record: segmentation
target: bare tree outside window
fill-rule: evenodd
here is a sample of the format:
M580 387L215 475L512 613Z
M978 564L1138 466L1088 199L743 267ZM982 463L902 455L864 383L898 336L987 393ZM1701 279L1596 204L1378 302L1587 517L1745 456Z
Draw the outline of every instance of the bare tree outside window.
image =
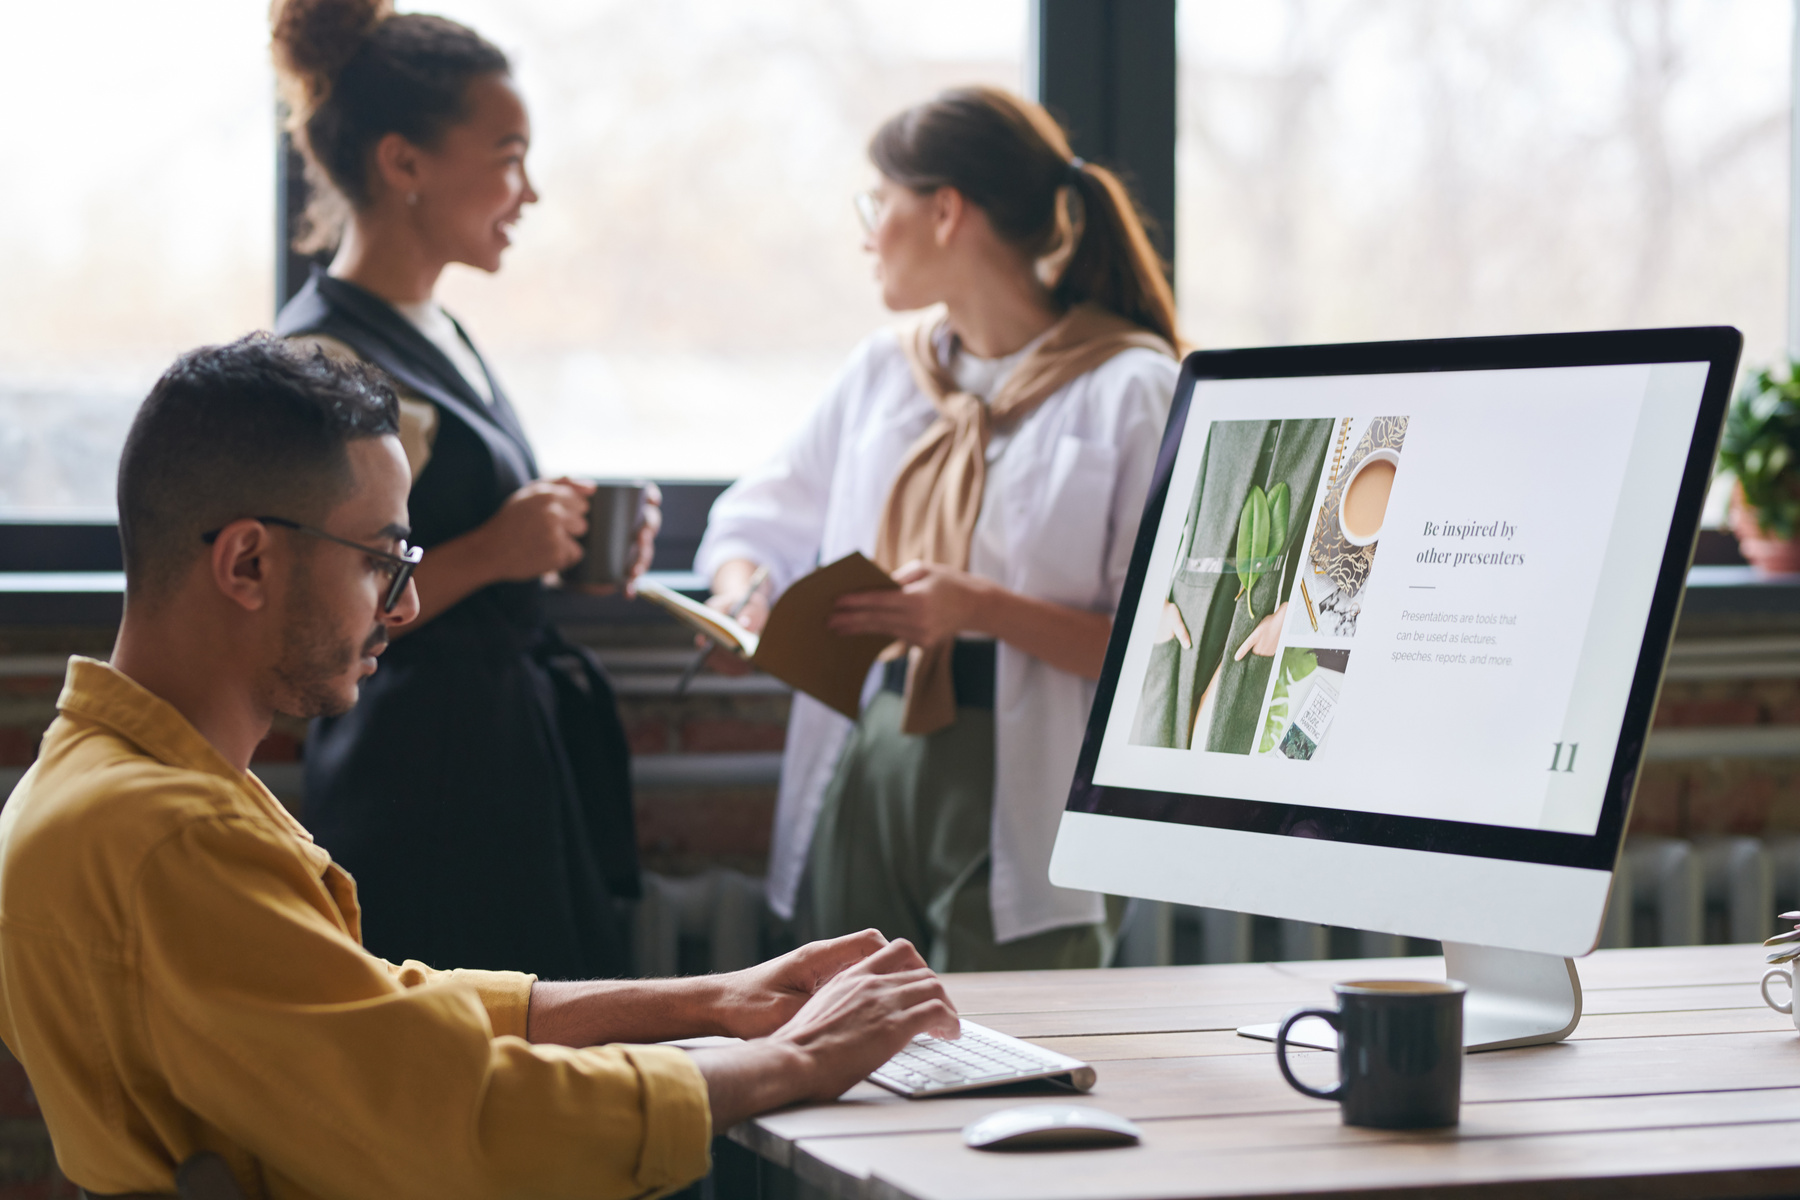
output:
M1256 5L1182 0L1180 19L1179 290L1185 331L1203 346L1489 334L1673 324L1733 323L1747 333L1747 361L1766 361L1783 353L1787 251L1790 4L1785 0L1288 0Z

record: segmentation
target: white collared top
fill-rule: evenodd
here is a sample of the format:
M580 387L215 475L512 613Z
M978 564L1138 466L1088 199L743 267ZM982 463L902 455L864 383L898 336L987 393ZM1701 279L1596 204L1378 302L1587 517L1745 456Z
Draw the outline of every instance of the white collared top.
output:
M983 571L1014 592L1084 610L1112 613L1118 604L1179 368L1177 361L1134 347L1056 391L989 449L990 469L975 536ZM813 413L777 455L742 478L715 502L694 568L708 577L722 564L738 557L767 565L776 593L817 566L854 551L873 554L878 522L903 455L935 418L933 403L916 385L895 331L882 330L861 343ZM1001 943L1104 917L1100 895L1051 886L1048 866L1095 686L1002 643L997 650L995 801L992 834L991 905L996 936ZM796 694L788 729L768 886L771 906L790 918L821 803L851 728L850 721L808 697ZM879 684L871 672L864 703Z

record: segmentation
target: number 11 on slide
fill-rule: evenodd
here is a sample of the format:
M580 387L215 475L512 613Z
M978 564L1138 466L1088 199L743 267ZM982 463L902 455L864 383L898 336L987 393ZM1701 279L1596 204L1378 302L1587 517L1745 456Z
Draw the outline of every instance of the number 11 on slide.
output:
M1562 761L1565 744L1557 741L1549 769L1553 773L1560 770L1564 773L1573 773L1579 743L1567 743L1567 761L1565 766Z

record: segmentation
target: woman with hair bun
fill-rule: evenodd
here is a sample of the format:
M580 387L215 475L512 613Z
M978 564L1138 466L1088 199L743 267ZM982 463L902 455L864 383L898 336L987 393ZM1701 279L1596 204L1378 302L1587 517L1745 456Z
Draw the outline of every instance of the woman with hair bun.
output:
M1173 296L1127 192L1112 173L1073 156L1064 134L1041 107L994 88L951 90L886 122L870 143L879 186L858 198L886 307L930 311L901 329L878 332L859 347L810 419L777 458L743 479L717 501L695 567L711 576L717 604L738 602L762 566L769 582L743 611L758 626L775 594L817 564L860 550L894 573L902 590L845 597L831 621L837 632L891 635L897 652L871 675L860 719L853 723L805 696L795 696L779 797L769 899L778 912L814 922L816 936L869 926L915 941L938 971L1100 966L1111 956L1112 931L1101 895L1052 887L1047 868L1177 376Z
M468 335L432 298L440 272L452 261L495 272L524 206L537 200L524 167L531 126L503 53L472 30L439 16L395 13L385 0L278 0L272 13L274 56L312 192L301 249L336 249L329 271L318 270L277 317L276 332L381 366L402 395L402 440L413 470L411 541L430 550L417 574L421 616L401 631L349 714L315 722L306 741L306 822L322 844L355 875L364 904L364 941L377 955L453 966L525 970L550 979L624 975L629 962L613 899L638 895L638 873L627 745L608 681L591 655L561 639L544 616L541 577L579 560L590 486L568 479L542 480L518 417ZM658 514L652 505L632 578L648 565Z

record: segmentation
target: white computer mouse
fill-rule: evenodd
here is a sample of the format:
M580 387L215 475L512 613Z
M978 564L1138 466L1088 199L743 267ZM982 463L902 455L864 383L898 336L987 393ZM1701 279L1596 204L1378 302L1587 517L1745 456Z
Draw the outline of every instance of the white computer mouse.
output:
M965 1127L963 1133L965 1143L973 1148L989 1150L1037 1149L1111 1146L1135 1144L1141 1140L1141 1132L1130 1120L1097 1108L1060 1104L1010 1108L992 1114Z

